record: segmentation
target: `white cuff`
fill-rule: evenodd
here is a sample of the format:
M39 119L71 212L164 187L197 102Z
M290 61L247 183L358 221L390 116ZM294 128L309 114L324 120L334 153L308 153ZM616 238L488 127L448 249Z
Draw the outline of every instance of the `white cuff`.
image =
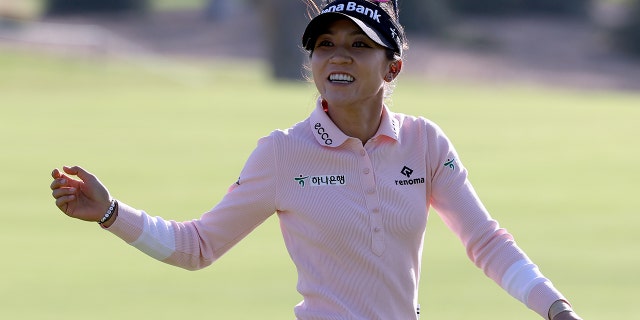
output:
M528 296L532 289L538 284L547 280L541 273L536 265L531 262L531 261L523 259L516 262L509 268L502 278L501 287L506 290L509 294L528 306Z

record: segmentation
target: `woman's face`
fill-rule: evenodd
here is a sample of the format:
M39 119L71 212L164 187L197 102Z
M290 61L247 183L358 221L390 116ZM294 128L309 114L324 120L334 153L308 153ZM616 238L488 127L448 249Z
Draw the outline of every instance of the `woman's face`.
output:
M348 19L340 19L330 24L326 33L322 34L317 38L311 58L311 67L315 84L320 94L330 104L360 104L368 102L380 103L384 96L384 77L389 71L391 61L387 58L385 48L372 41L355 23Z

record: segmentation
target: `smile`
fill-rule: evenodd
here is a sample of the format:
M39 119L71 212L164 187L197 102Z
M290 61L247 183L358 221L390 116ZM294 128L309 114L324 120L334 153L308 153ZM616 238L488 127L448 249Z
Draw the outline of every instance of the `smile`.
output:
M329 75L329 81L333 82L342 83L351 83L355 81L354 77L348 74L342 73L335 73Z

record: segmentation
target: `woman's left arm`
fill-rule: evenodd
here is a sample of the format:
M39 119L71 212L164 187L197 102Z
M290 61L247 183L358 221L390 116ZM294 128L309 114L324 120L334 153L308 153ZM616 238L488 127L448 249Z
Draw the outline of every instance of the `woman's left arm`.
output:
M549 319L549 308L556 300L567 300L562 295L518 246L510 233L505 229L500 227L497 221L491 217L479 198L468 179L466 170L460 161L454 147L442 131L436 126L429 139L428 163L431 180L430 203L446 224L458 237L466 248L468 257L492 279L506 291L545 319ZM551 320L574 319L580 318L557 318ZM563 313L560 317L571 316Z

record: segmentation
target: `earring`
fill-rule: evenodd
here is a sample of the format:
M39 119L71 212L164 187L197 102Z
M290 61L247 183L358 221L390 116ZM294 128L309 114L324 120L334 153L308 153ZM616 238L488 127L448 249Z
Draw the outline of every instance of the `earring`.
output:
M394 74L398 73L397 72L397 65L395 64L391 64L390 68L390 72Z
M325 112L328 112L328 102L325 100L323 98L321 103L323 108L324 113Z
M394 78L392 73L388 73L385 77L384 79L386 82L390 82L393 81Z

